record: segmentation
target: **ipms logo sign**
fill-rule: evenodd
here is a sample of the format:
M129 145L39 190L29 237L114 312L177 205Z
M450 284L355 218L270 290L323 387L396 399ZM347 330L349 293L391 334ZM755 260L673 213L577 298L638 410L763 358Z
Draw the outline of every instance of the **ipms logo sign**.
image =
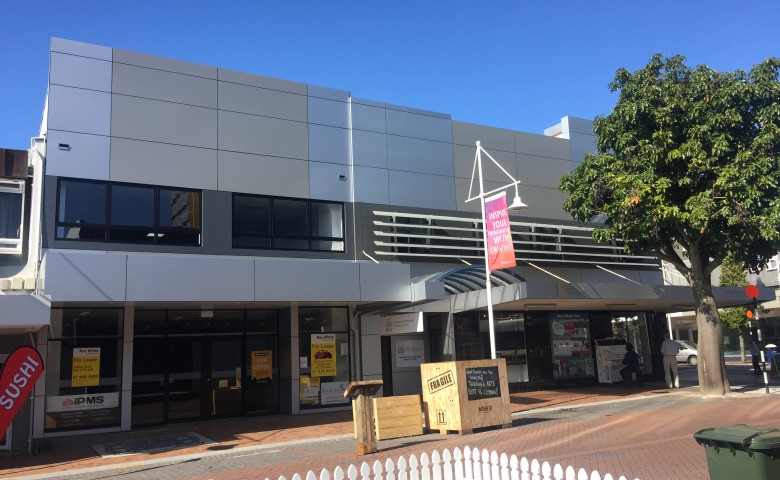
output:
M58 396L47 397L46 401L47 405L46 412L64 412L78 410L87 410L109 408L114 408L119 406L119 392L110 392L108 393L90 394L80 395Z
M20 347L9 355L0 373L0 439L4 436L8 428L43 371L43 362L39 353L33 347Z

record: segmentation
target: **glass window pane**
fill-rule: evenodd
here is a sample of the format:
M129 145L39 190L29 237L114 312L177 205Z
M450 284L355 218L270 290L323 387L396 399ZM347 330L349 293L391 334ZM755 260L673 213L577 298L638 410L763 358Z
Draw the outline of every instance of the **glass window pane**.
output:
M306 239L284 238L274 238L272 244L272 248L276 249L295 250L309 250L309 241Z
M93 225L104 225L106 209L106 184L68 181L60 181L59 201L58 222L81 223Z
M345 250L343 241L323 240L312 240L311 245L311 250L320 251L343 252Z
M0 238L11 239L21 239L21 234L22 205L23 195L16 193L0 192Z
M299 328L300 332L347 332L348 328L348 308L330 308L324 307L322 308L299 308Z
M270 248L270 198L234 195L233 200L233 247L238 248Z
M160 200L159 213L159 224L160 228L187 228L200 230L200 192L168 189L159 189Z
M68 308L66 309L52 309L50 338L73 338L96 337L113 337L122 335L122 328L123 309L88 309Z
M134 336L138 337L139 336L162 335L165 333L166 311L146 311L136 310L134 316Z
M306 237L309 235L308 220L308 202L303 200L278 199L274 199L273 206L273 234L275 237L282 236L302 236Z
M278 312L275 310L248 310L246 313L246 327L247 333L274 333L278 332Z
M311 219L312 236L317 237L344 238L343 227L342 204L314 202L311 203L312 221Z
M154 192L153 188L118 185L114 185L111 189L111 208L110 223L112 226L121 225L121 226L154 227Z

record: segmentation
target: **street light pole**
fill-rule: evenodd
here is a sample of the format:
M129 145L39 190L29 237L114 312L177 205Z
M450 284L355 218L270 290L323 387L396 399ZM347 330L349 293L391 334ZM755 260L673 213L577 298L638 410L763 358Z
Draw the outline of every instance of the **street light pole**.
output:
M488 234L485 197L514 186L515 194L512 204L508 206L506 210L523 210L529 207L520 200L518 188L520 182L510 174L488 153L481 147L481 142L477 140L475 162L473 168L468 198L467 202L480 198L481 209L486 285L486 291L491 359L497 359L496 349L495 330L492 296L492 287L490 277L490 266L488 242ZM484 191L483 169L482 162L482 152L513 182L488 192ZM472 196L475 170L478 175L479 183L479 195ZM514 259L514 247L512 247L512 256Z

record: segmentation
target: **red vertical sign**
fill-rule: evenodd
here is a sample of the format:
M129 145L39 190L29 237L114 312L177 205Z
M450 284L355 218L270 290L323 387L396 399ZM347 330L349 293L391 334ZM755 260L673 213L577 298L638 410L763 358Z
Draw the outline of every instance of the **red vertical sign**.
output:
M506 201L506 192L502 192L486 199L485 200L485 215L487 239L488 264L490 270L507 268L516 266L515 254L512 241L510 225Z
M43 362L39 353L34 348L26 346L16 349L9 355L0 374L0 439L4 436L8 428L43 371Z

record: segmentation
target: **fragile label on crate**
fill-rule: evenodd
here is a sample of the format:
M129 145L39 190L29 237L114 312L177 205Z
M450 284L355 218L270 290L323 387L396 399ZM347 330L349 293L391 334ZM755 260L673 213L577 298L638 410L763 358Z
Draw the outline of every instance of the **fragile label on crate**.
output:
M448 371L440 375L429 380L428 381L428 385L429 393L434 393L447 387L454 385L454 376L452 371Z

